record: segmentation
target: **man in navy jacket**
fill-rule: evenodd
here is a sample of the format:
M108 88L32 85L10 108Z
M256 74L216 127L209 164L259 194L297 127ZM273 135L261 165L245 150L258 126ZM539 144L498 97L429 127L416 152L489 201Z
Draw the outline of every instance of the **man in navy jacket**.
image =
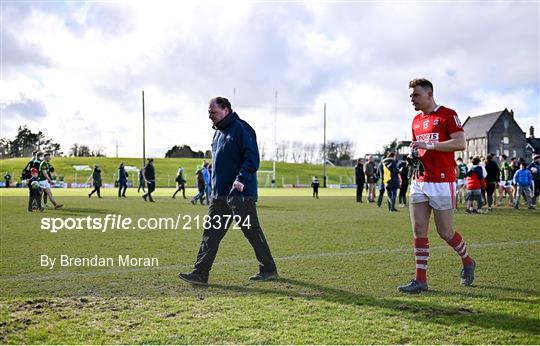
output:
M231 224L240 227L244 235L250 243L259 262L259 272L249 279L255 281L263 281L277 279L277 270L267 242L260 226L256 211L257 191L257 178L256 174L260 161L255 132L248 123L240 119L238 115L232 111L230 102L226 98L216 97L209 101L208 113L215 131L212 143L212 186L211 201L209 209L210 225L204 229L203 236L193 271L188 274L180 273L179 278L192 284L207 285L209 273L216 256L219 245Z

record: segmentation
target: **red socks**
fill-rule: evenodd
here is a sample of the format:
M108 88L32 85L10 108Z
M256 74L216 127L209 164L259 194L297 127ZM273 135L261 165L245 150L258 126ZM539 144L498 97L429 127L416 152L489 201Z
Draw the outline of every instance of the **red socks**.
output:
M414 238L413 242L416 264L416 280L422 283L427 283L427 264L429 257L429 242L428 238ZM447 242L458 254L462 260L463 266L469 266L473 264L473 259L469 255L467 251L467 247L465 244L463 239L459 233L455 231L455 234L451 240Z
M467 251L467 246L466 246L462 237L457 231L454 236L451 240L447 242L458 254L460 256L462 260L463 266L469 266L473 264L473 260L472 259L469 255Z
M426 273L427 269L427 263L429 256L429 243L428 238L414 238L413 244L414 248L416 264L416 280L422 283L427 283L427 277Z

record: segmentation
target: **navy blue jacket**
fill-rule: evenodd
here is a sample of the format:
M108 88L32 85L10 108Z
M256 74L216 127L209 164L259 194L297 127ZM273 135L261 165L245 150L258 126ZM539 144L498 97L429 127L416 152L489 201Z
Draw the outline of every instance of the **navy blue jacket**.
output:
M232 112L214 126L215 131L212 143L212 198L222 197L226 197L230 195L232 190L232 186L235 180L237 180L245 185L241 195L257 199L258 195L257 190L257 177L256 173L259 167L260 160L255 131L251 127L248 123L240 119L236 113Z
M121 182L125 182L127 181L128 173L126 172L124 167L120 167L118 171L118 181Z
M384 182L385 179L384 174L384 170L383 168L382 178L384 183L387 188L399 188L400 184L399 183L399 176L398 178L399 170L396 161L392 158L385 158L382 163L383 163L390 172L390 178L388 181Z
M533 161L527 167L527 169L531 171L532 174L532 170L533 166L537 170L536 173L533 173L533 179L535 182L535 184L539 184L537 183L540 182L540 164L537 163Z

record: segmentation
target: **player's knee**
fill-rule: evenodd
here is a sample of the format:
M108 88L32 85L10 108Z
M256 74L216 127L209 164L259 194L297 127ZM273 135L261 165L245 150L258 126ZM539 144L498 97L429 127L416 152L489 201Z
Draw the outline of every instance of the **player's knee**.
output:
M447 242L451 240L453 238L454 234L454 233L453 229L440 229L439 228L438 233L440 237L441 238Z
M415 238L424 237L426 237L428 233L428 225L426 224L414 224L413 227L413 231Z

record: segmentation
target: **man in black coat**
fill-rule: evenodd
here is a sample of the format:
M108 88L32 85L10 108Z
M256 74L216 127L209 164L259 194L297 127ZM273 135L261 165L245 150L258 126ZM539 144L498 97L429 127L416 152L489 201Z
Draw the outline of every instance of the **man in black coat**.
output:
M210 225L204 229L203 236L193 271L189 273L180 273L179 278L192 284L207 285L209 273L216 257L219 245L231 224L235 225L240 228L252 247L259 262L259 272L249 278L253 281L266 281L278 278L276 266L266 239L259 223L256 209L257 193L257 172L260 161L255 131L232 110L230 102L226 98L217 97L210 100L208 112L215 131L212 143L212 185L211 202L209 208Z
M366 182L366 179L363 167L363 161L362 159L358 159L357 164L355 167L355 182L357 187L356 190L356 201L359 203L363 203L362 198L364 186Z
M402 160L399 164L398 167L401 183L400 181L399 203L400 207L407 207L407 201L406 197L409 184L409 165L407 161L407 155L403 155Z
M124 163L120 163L120 165L118 169L118 184L119 188L118 191L118 195L119 199L121 197L126 198L125 192L126 194L127 184L128 174L126 170L125 169Z
M155 189L155 183L156 185L155 179L154 160L152 159L148 159L148 163L145 167L144 170L144 178L146 182L147 186L147 190L148 190L142 197L146 203L147 200L151 202L155 202L156 201L152 198L151 194Z
M89 199L94 193L97 193L98 198L102 198L100 194L100 187L102 186L101 171L100 167L98 165L94 165L94 170L92 176L94 189L88 194Z

